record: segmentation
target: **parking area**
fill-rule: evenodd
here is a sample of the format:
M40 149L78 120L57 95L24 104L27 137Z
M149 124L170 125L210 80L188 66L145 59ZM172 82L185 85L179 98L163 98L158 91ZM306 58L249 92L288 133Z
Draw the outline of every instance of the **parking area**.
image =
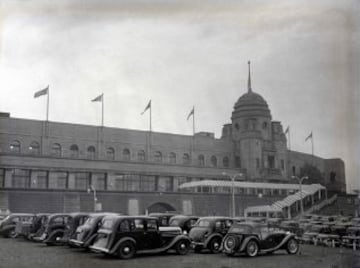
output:
M350 249L340 248L318 247L311 245L301 245L301 249L297 255L289 255L284 251L279 251L273 254L263 255L253 258L243 256L229 257L223 254L215 254L205 253L197 254L192 252L188 255L182 256L170 253L161 255L141 256L136 257L130 260L121 260L114 258L105 257L101 255L87 252L82 249L74 249L67 246L54 246L50 247L43 244L26 241L20 238L10 239L0 238L0 268L11 267L17 268L26 267L90 267L144 267L148 268L153 267L204 267L208 268L247 267L274 267L278 268L285 267L329 267L333 268L346 267L360 267L360 250L354 251Z

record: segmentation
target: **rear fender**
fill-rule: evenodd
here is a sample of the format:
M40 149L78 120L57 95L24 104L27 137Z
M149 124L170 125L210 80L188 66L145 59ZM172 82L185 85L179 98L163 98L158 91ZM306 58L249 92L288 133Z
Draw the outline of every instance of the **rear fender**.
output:
M150 249L146 250L142 250L137 253L141 254L139 253L153 254L157 254L165 252L170 249L174 247L179 241L186 240L190 245L191 243L191 241L187 236L183 235L178 235L167 245L160 248Z
M247 245L250 240L255 240L259 245L260 243L260 241L258 237L256 236L249 236L245 238L243 239L245 240L241 241L241 246L239 250L240 252L244 251Z
M121 244L126 241L130 241L136 245L136 243L135 239L134 239L130 237L123 237L125 238L121 238L110 251L109 253L111 254L115 254L117 252L120 245Z
M59 229L52 231L48 236L48 238L43 241L46 242L57 242L56 239L56 237L60 236L58 235L63 236L64 234L64 230L60 229Z
M84 242L83 247L87 248L88 247L93 244L94 241L97 236L97 233L94 234L89 237L91 238L89 238Z
M214 238L220 238L221 242L223 238L224 237L220 234L217 233L213 234L206 238L205 242L204 243L204 248L206 248L211 240Z

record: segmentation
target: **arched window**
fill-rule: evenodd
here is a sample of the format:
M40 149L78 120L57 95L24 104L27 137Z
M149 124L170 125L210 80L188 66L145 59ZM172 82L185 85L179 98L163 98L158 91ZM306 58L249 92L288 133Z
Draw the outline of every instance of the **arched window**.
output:
M130 150L126 148L126 149L123 150L122 157L123 160L128 161L130 160Z
M29 152L32 154L36 155L40 154L40 146L38 142L34 141L32 142L31 143L29 147Z
M186 165L190 165L190 163L191 163L189 154L185 153L183 156L183 164Z
M21 145L19 141L15 140L13 141L12 141L9 147L10 148L10 152L15 153L20 153L21 151Z
M154 153L154 162L161 163L162 161L162 153L159 151L158 151Z
M78 158L79 156L79 149L77 145L75 144L74 144L70 146L70 157L73 158Z
M225 167L229 167L229 157L225 156L223 159L223 166Z
M174 164L176 164L176 154L173 152L172 151L169 155L169 163Z
M106 159L109 160L114 160L115 158L115 152L114 148L110 147L108 147L106 151Z
M139 152L138 150L137 159L139 161L145 161L145 151L144 150L140 150Z
M204 155L199 155L198 158L198 165L200 166L204 166L205 164L205 160Z
M211 166L213 167L217 167L217 158L215 156L211 156Z
M52 146L51 150L51 154L52 156L61 157L62 152L61 145L57 143L54 143Z
M90 159L95 159L95 147L93 146L89 146L87 150L87 158Z

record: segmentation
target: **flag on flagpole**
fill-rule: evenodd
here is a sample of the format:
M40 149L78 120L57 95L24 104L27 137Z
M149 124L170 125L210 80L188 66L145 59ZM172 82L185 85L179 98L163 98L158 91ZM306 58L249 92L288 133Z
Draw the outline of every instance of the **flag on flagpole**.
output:
M312 131L307 138L306 137L305 142L309 139L311 138L312 140Z
M148 104L145 108L144 111L140 114L142 115L149 109L151 108L151 99Z
M187 117L187 119L188 121L190 117L194 115L194 106Z
M49 86L47 86L47 87L43 89L38 91L34 94L34 98L35 98L39 97L43 95L47 95L49 90Z
M286 135L289 131L289 126L288 126L285 131L284 134Z
M103 100L103 94L100 95L90 101L94 102L99 102Z

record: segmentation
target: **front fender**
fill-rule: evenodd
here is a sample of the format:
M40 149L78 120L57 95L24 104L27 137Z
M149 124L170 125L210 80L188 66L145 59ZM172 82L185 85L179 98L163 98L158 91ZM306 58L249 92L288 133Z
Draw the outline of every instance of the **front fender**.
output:
M48 242L56 242L55 240L59 235L63 236L64 234L64 230L60 229L59 229L52 231L44 241L45 243Z
M136 246L136 242L135 239L134 239L130 237L123 237L125 238L121 238L109 252L111 254L115 254L117 251L121 243L125 242L126 241L130 241L134 243Z
M247 237L243 240L241 241L241 245L239 249L239 253L240 252L244 251L247 245L250 240L255 240L259 245L259 241L260 242L258 237L256 236L249 236Z
M86 241L84 241L83 247L87 248L88 247L92 244L97 236L97 233L95 233L89 237Z
M185 235L179 235L175 237L172 241L166 248L168 248L168 249L173 247L177 242L181 240L185 240L188 241L189 244L191 244L191 241L189 237Z
M4 236L10 235L9 234L10 232L14 230L15 230L16 226L15 228L15 225L8 225L4 226L0 231L0 234Z
M220 238L221 242L223 238L224 237L220 234L217 233L213 234L206 238L206 240L204 242L204 248L206 248L211 240L216 237Z

